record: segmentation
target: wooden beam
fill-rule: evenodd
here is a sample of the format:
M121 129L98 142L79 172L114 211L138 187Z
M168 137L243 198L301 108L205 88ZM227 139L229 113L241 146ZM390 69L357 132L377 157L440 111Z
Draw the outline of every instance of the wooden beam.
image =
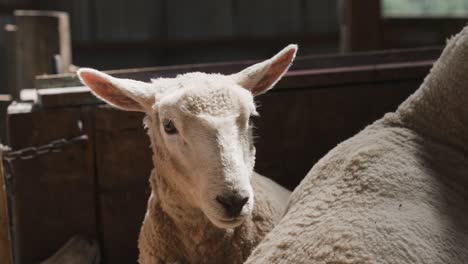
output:
M9 185L9 193L13 198L10 205L12 217L13 227L11 231L15 247L14 255L16 263L38 263L49 257L68 240L76 234L97 238L95 169L93 143L93 118L88 110L83 108L53 109L46 111L35 111L30 103L19 103L8 108L9 136L8 145L14 150L32 146L40 146L61 138L66 139L72 138L83 134L88 135L88 141L66 146L59 152L52 152L26 160L16 160L12 162L13 176Z
M7 109L8 105L12 102L12 98L10 95L6 94L0 94L0 121L1 119L0 126L0 143L2 142L6 142L6 122L5 122L7 115Z
M92 50L104 50L119 51L129 49L161 49L174 50L188 48L200 48L223 47L236 49L243 48L272 48L276 47L280 48L287 44L294 43L309 45L325 44L329 45L338 42L338 31L321 33L311 34L281 34L273 36L255 36L249 37L245 36L202 38L176 40L178 39L164 40L155 39L145 40L119 41L77 41L72 44L74 48L85 51Z
M411 78L416 75L423 78L429 71L433 64L434 60L423 60L425 61L372 64L355 66L351 66L309 69L304 69L290 70L277 85L274 91L286 89L323 86L331 86L336 84L345 82L350 83L356 83L386 81L403 78L405 76ZM109 71L108 73L116 77L137 79L138 80L147 81L151 78L160 77L173 77L178 73L173 68L172 70L156 72L151 70L121 72L115 71ZM64 79L49 80L48 85L53 86L58 84L66 86L71 85L79 85L79 81L74 76L70 76ZM193 68L188 68L186 72L193 71ZM395 76L400 73L402 76Z
M0 3L0 15L11 15L13 14L15 10L22 9L36 9L39 7L38 3L39 1L28 0L26 1L22 0L24 1L1 1L4 3ZM14 3L16 2L23 2L21 3ZM5 2L9 2L10 3L5 3Z
M143 114L138 112L118 111L107 106L94 106L93 112L95 135L95 143L94 148L96 157L99 201L98 199L100 226L102 241L102 254L107 263L134 263L138 255L136 242L146 208L146 202L150 193L148 181L152 167L150 143L142 124ZM126 211L126 217L121 217L123 207Z
M427 47L414 49L378 51L357 53L340 55L329 55L298 57L292 66L290 71L333 68L354 67L360 65L375 65L397 63L402 63L414 61L431 61L437 59L442 51L442 47ZM259 61L244 61L217 63L196 64L172 66L141 68L116 70L106 71L107 73L119 78L129 78L144 81L148 81L152 78L163 77L173 77L178 74L192 71L209 72L213 72L225 74L234 73ZM55 75L37 76L35 85L36 89L69 87L82 85L75 74L64 74L60 75ZM283 87L279 84L279 88ZM289 75L285 77L287 79Z
M16 72L17 68L16 63L16 35L17 27L11 24L7 24L4 28L5 38L5 47L7 79L7 87L8 92L14 99L18 99L20 91L16 82L17 80L17 76Z
M367 84L381 82L422 79L428 73L433 64L433 60L423 61L365 65L360 66L340 67L317 69L294 70L287 73L272 92L277 92L290 91L297 88L305 88L312 89L340 85L344 83L350 85ZM65 87L63 88L57 88L41 89L37 90L37 97L36 102L42 109L97 104L102 102L94 97L87 87Z
M4 172L3 164L2 149L3 147L0 143L0 260L2 260L2 263L8 264L12 264L12 247L10 233L9 217L8 213L7 198L5 183L5 178L6 176Z
M92 95L89 88L81 86L83 87L75 87L57 88L43 89L37 90L36 103L42 108L46 108L69 107L87 105L100 103L102 102L96 96Z
M340 44L342 52L350 52L372 50L376 50L381 48L381 0L340 0L340 4L339 8L341 23L341 42Z
M32 88L34 84L34 79L36 75L52 73L52 62L55 55L60 55L63 64L63 68L67 69L72 62L69 20L68 14L64 12L23 10L16 10L14 13L16 23L15 44L16 85L18 89Z

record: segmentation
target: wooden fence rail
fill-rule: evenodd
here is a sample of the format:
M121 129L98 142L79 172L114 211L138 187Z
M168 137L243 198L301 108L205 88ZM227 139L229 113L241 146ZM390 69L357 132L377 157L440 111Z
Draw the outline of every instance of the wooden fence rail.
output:
M29 263L41 260L48 256L70 237L77 233L86 234L99 239L105 263L134 263L137 255L137 236L143 217L148 196L148 178L152 165L148 139L142 125L142 114L116 110L95 101L88 101L87 90L82 88L64 89L58 88L53 90L46 89L40 92L38 97L41 103L23 103L10 107L8 118L9 145L14 149L45 144L57 138L69 138L84 133L90 138L87 143L70 146L59 153L48 154L30 160L14 161L13 166L14 173L9 191L14 198L11 205L14 224L15 252L20 263ZM416 90L440 52L438 48L392 51L341 56L329 56L300 58L285 78L270 92L257 98L261 117L255 121L259 137L256 143L257 151L256 171L267 176L292 189L297 185L311 167L325 154L340 142L351 136L386 113L393 110L409 95ZM169 76L193 70L229 73L239 70L252 62L193 65L173 67L127 70L110 72L116 76L147 80L152 77ZM74 75L38 77L36 83L41 88L78 85Z

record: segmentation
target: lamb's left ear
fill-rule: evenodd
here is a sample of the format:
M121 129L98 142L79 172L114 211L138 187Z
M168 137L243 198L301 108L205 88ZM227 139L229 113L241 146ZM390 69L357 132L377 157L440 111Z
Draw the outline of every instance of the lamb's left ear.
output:
M134 80L116 78L96 70L87 68L79 69L77 73L82 83L90 88L97 97L118 108L129 111L137 111L144 112L154 104L155 98L155 92L152 84Z
M299 46L291 44L286 47L273 57L267 60L249 67L238 73L231 75L239 85L251 91L254 96L264 93L273 87L281 78L289 68L296 55Z

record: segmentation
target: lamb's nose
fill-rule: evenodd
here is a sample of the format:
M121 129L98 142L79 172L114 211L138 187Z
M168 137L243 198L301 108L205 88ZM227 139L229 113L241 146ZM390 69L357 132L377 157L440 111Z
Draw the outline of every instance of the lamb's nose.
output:
M239 216L240 212L241 212L243 207L247 202L250 198L247 196L233 195L227 195L223 196L217 196L216 199L218 203L222 205L225 210L230 217L234 217Z

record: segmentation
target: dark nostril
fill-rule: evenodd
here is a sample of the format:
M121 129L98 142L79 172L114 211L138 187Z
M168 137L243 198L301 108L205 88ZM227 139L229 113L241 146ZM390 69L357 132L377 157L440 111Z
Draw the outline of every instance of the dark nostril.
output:
M249 198L250 197L230 196L217 196L216 198L217 202L221 204L230 216L238 216L242 209L244 205L248 202Z
M248 202L249 198L250 197L244 197L246 198L242 198L240 201L239 206L242 207Z

